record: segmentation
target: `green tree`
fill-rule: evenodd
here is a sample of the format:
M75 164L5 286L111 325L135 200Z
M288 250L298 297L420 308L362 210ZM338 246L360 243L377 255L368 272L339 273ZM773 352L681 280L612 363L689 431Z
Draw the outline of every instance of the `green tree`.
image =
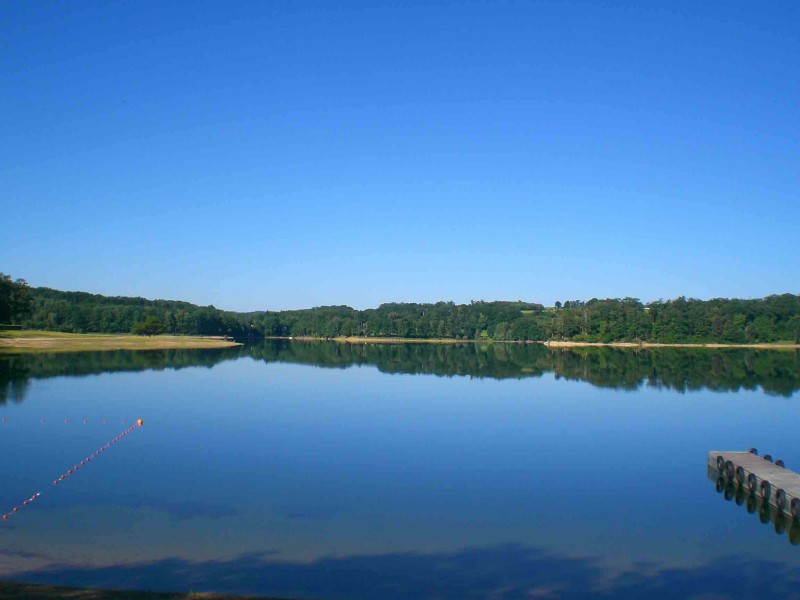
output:
M791 337L796 343L800 344L800 315L795 315L789 319L787 328L790 332Z
M0 323L15 323L32 312L32 302L28 286L25 280L21 279L14 280L8 275L0 273Z
M137 335L148 335L146 336L158 335L164 332L165 328L164 324L155 316L148 316L142 321L135 324L131 332Z
M176 334L178 327L178 323L174 313L169 311L166 318L166 327L169 333Z

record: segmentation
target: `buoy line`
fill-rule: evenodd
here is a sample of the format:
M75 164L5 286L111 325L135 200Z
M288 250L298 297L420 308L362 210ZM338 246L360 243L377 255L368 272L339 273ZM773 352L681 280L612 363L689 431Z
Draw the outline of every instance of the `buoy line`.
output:
M59 422L61 418L57 418L52 421L48 421L45 417L38 420L40 424L47 424L51 422ZM113 419L99 419L93 422L97 422L103 425L106 425L114 421ZM79 419L74 421L76 423L81 423L85 425L91 424L93 421L89 419ZM9 421L8 417L2 417L0 420L0 424L13 423L13 421ZM68 418L63 418L63 424L68 425L74 422ZM124 419L119 422L123 425L126 425L128 421Z
M70 476L74 474L81 468L85 467L90 462L134 430L143 425L143 419L138 419L135 424L131 426L102 446L61 475L52 481L52 485L56 486ZM7 513L3 514L1 520L6 521L16 514L23 508L29 505L41 496L41 492L37 492L17 506L15 506Z

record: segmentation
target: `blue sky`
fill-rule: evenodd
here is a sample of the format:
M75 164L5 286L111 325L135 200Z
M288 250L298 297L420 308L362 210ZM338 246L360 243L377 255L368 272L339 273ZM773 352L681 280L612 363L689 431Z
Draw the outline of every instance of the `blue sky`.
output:
M800 164L800 4L793 2L73 2L0 2L0 270L35 285L108 294L178 299L235 310L282 309L341 303L363 308L389 301L524 299L546 303L595 297L755 297L799 290Z

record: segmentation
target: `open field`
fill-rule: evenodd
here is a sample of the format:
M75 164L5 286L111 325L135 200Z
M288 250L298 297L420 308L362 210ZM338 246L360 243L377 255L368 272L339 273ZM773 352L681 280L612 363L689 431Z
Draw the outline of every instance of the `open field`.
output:
M17 583L0 581L0 596L5 600L54 600L58 599L81 600L248 600L271 600L264 596L237 596L217 594L195 593L161 593L86 589Z
M28 353L39 352L69 352L82 351L127 350L220 348L241 345L221 337L209 337L162 335L149 337L144 336L109 334L81 334L45 331L21 330L19 331L0 331L0 352Z

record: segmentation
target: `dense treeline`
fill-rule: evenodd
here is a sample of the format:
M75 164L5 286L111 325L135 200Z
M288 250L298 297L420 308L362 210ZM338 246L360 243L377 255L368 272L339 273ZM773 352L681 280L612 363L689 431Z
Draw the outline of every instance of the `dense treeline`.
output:
M302 310L265 313L254 319L255 327L267 336L304 336L330 338L337 337L393 337L415 339L459 339L536 340L547 339L544 324L551 320L542 305L522 302L478 302L460 305L448 301L431 304L405 303L386 303L377 308L359 311L346 306L331 306Z
M706 389L720 392L761 389L770 394L790 396L800 388L800 352L745 349L706 350L670 348L639 350L600 348L553 349L537 344L373 344L264 340L249 345L230 348L205 350L170 350L66 353L62 354L0 355L0 406L8 401L19 402L23 400L30 380L67 375L76 376L107 372L174 369L196 366L210 367L224 361L247 357L266 363L289 363L341 369L353 366L374 366L382 372L392 374L426 374L449 377L458 376L499 379L539 377L551 373L557 378L587 382L598 387L633 390L646 386L683 392Z
M202 307L186 302L166 300L148 300L136 297L110 297L82 292L66 292L44 288L31 288L30 293L32 301L32 309L28 317L20 321L26 328L81 333L93 332L100 333L129 333L136 330L137 325L147 323L149 319L155 319L163 324L165 333L193 335L223 335L240 336L248 334L243 319L237 314L219 310L212 306Z
M607 342L618 341L647 341L665 343L694 342L745 343L766 343L780 341L800 342L800 295L782 294L754 300L722 299L702 300L679 298L674 300L652 302L646 305L635 299L577 301L564 303L563 307L557 310L549 331L549 336L566 339Z
M347 307L326 307L297 311L269 312L252 319L258 332L273 336L306 336L330 338L340 336L514 340L518 341L555 339L598 342L637 341L668 343L687 342L764 343L780 341L800 342L800 296L785 294L754 300L716 299L706 301L682 298L645 304L636 299L618 299L558 302L554 309L545 309L542 305L519 302L473 302L467 305L441 302L434 304L383 304L379 308L360 311Z
M143 329L142 324L163 325L165 333L210 335L288 337L387 337L391 338L520 341L566 340L598 342L741 343L800 342L800 295L785 294L750 300L726 299L701 300L681 298L645 304L634 298L558 302L551 309L537 303L476 301L459 305L452 302L428 303L386 303L374 309L357 310L347 306L328 306L302 310L237 313L176 301L123 297L109 297L81 292L65 292L44 288L33 288L26 291L29 298L26 314L17 317L16 321L29 328L76 332L126 333Z

